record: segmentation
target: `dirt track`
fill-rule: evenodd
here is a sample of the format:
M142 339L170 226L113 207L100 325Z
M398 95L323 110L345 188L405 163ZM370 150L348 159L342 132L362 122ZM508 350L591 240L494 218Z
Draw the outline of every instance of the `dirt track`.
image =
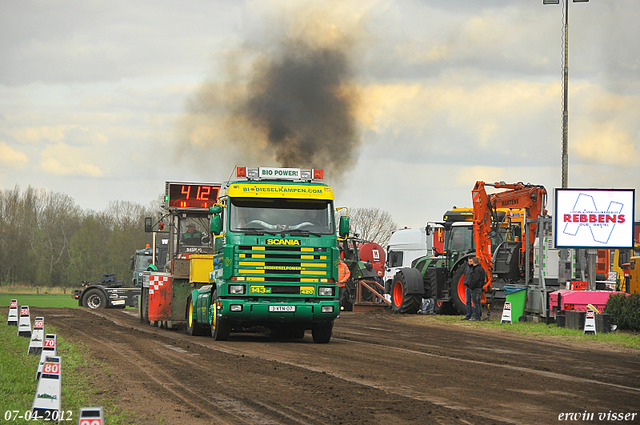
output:
M135 424L201 424L220 423L237 424L408 424L412 423L477 424L501 423L530 424L555 423L560 413L594 413L594 423L609 423L597 420L600 413L640 413L640 351L626 349L520 337L496 330L481 329L469 323L448 325L420 316L397 316L387 313L343 313L336 323L330 344L314 344L309 333L301 340L272 340L264 334L233 334L229 342L217 342L208 337L191 337L179 331L153 328L121 310L104 310L33 308L34 314L44 316L46 323L55 325L64 337L87 346L94 357L107 366L110 376L99 368L90 372L109 398L121 400L120 407L137 412ZM634 423L640 423L637 414Z

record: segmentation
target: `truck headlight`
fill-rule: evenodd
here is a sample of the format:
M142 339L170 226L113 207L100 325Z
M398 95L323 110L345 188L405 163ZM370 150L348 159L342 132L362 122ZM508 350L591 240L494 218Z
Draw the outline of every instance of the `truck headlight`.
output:
M243 285L230 285L229 288L229 294L234 295L241 295L245 293L245 286Z
M321 312L324 313L333 313L334 309L333 306L329 305L330 306L322 306L321 308Z
M236 305L232 304L231 306L230 304L230 311L233 312L241 312L242 310L242 305Z
M335 288L333 287L322 287L322 286L318 288L318 294L321 296L334 296L335 294Z

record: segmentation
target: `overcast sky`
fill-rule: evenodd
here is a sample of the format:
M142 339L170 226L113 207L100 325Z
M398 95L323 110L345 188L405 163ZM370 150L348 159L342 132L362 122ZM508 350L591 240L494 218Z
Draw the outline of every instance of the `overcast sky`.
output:
M35 187L68 194L84 209L100 210L116 199L149 205L163 190L165 180L220 181L227 179L235 165L278 165L275 155L256 132L244 134L242 122L229 131L230 99L251 89L251 72L295 41L309 50L327 48L339 51L349 62L340 93L349 93L348 114L353 124L349 152L340 166L327 166L329 181L335 188L338 206L377 207L389 212L400 227L419 227L429 220L440 220L447 209L471 205L471 190L476 180L543 184L551 194L561 183L562 105L562 41L563 5L543 5L541 0L268 1L160 0L60 1L0 0L0 189ZM569 5L569 187L640 188L640 3L636 0L593 0Z

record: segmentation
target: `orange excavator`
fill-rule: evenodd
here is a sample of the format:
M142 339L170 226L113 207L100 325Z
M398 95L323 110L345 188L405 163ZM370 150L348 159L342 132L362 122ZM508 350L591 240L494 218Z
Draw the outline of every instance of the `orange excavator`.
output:
M494 298L501 299L503 295L495 292L502 291L504 284L527 283L527 271L533 263L533 246L539 224L531 221L546 213L545 205L547 192L544 187L520 183L510 184L499 182L491 184L478 181L472 191L473 199L473 223L469 220L471 212L466 209L455 209L444 214L444 250L414 259L411 267L403 267L398 269L387 291L391 296L391 308L396 313L416 313L423 298L433 298L436 302L435 312L456 312L463 315L466 310L466 291L464 285L464 274L468 258L475 256L479 258L488 279L483 289L492 296L490 302L482 294L482 303L486 304L490 316ZM489 194L484 189L488 186L505 191Z
M498 230L498 222L497 209L521 209L525 211L527 221L537 219L539 215L546 215L546 201L547 191L543 186L519 183L509 184L502 182L497 182L493 184L477 181L472 191L474 219L473 219L476 254L486 273L487 279L484 289L487 293L492 290L493 276L508 280L519 280L525 275L526 261L527 256L530 265L533 260L533 246L535 241L537 226L536 222L531 222L521 228L521 240L503 242L497 247L491 247L492 238ZM488 186L497 189L504 189L506 191L488 194L484 188Z

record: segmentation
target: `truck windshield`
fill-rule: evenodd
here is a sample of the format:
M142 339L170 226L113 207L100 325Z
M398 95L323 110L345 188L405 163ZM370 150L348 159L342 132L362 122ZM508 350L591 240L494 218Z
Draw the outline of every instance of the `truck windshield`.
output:
M136 258L135 267L135 271L144 271L147 269L148 265L148 259L152 259L152 255L147 255L141 254L143 255L137 255Z
M234 232L242 232L248 234L280 233L303 234L334 234L335 232L332 203L326 200L265 199L258 199L236 198L231 200L229 209L230 219L230 230Z

